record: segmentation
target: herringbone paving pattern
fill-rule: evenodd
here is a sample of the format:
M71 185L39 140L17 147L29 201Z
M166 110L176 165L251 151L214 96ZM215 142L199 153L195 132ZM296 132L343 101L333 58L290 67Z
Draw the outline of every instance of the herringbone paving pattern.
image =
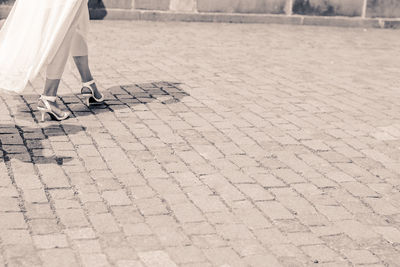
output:
M0 266L274 266L400 266L400 54L399 31L263 25L103 21L93 22L90 40L91 64L97 80L106 95L106 106L89 109L81 96L78 75L72 67L68 67L60 90L61 102L75 115L68 121L40 123L35 101L43 86L43 77L39 77L21 96L1 94L0 117Z

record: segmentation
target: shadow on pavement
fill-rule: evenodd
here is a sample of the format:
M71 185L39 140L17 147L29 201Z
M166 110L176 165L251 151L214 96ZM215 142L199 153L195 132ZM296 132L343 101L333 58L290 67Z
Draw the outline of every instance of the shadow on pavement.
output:
M78 93L81 90L77 89L77 94L69 94L61 95L60 98L67 108L72 112L72 116L78 117L91 115L95 113L111 112L126 108L133 107L137 105L145 105L154 102L166 105L168 105L180 102L182 98L190 95L181 88L179 83L161 81L159 82L145 83L114 86L101 91L103 92L105 99L104 104L98 105L94 105L89 108L85 103L85 98ZM21 102L17 109L16 117L22 119L31 118L33 112L39 119L39 114L37 110L37 103L38 95L30 94L23 94L22 96L25 101L25 103ZM20 100L21 96L15 96L16 99Z
M139 105L144 105L155 102L165 105L168 105L180 102L182 98L190 95L179 87L179 83L163 82L158 82L126 85L114 86L102 91L105 97L104 104L91 106L90 109L85 103L85 99L79 94L75 94L63 95L61 98L65 105L66 105L75 117L92 115L94 113L113 112L121 109L130 108Z
M43 128L36 128L11 124L0 124L0 161L9 161L12 159L17 159L24 162L32 162L36 164L56 164L61 165L72 160L72 158L67 156L61 156L51 155L50 143L46 143L47 138L51 136L64 136L67 134L74 134L86 130L81 126L67 124L63 125L59 124L49 125Z
M105 97L104 104L95 106L88 107L85 103L85 99L79 94L69 94L61 96L61 100L68 108L72 112L72 116L80 117L107 112L113 112L122 109L131 108L137 105L144 105L155 102L165 105L168 105L180 102L182 98L190 95L179 87L179 83L161 81L159 82L114 86L102 91ZM7 161L14 158L27 162L33 162L37 164L58 164L60 165L73 159L69 157L60 157L45 154L52 150L46 150L50 146L44 141L50 136L62 136L74 134L86 130L84 127L61 122L48 122L51 123L43 128L36 128L14 125L0 125L0 160ZM33 115L35 119L39 118L39 113L36 106L38 95L28 94L14 97L20 103L17 109L16 118L24 120L31 120ZM24 99L22 102L21 97Z
M183 89L179 87L180 83L175 83L162 81L162 82L145 83L115 86L109 88L101 91L105 97L104 104L91 106L90 109L85 103L85 98L80 95L78 89L76 94L66 94L59 97L72 113L76 117L92 115L94 113L98 114L105 112L111 112L126 108L133 107L137 105L143 105L154 102L166 105L177 103L186 96L190 96ZM37 116L38 116L36 105L38 95L29 94L21 96L29 103L30 107L29 109L24 102L18 108L17 118L22 118L31 116L32 109Z

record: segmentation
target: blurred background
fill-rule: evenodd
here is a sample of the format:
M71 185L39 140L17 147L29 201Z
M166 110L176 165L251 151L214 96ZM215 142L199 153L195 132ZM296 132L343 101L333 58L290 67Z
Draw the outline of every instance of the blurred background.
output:
M114 18L124 18L128 12L148 10L168 12L197 13L207 13L211 12L226 13L235 13L276 14L287 15L336 16L342 16L368 18L400 18L400 0L89 0L89 6L91 10L91 17L94 19L103 19L110 15ZM16 0L0 0L0 18L5 18L10 7Z

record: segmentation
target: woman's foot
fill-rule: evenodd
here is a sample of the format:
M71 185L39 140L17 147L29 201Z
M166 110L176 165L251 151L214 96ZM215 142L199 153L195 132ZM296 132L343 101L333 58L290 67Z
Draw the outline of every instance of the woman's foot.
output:
M83 83L82 89L81 90L81 94L88 96L87 103L90 107L91 104L99 104L103 102L104 101L104 97L102 93L98 90L97 86L94 81L94 80L91 81Z
M63 111L59 106L56 100L56 96L47 96L43 95L39 98L38 103L38 109L41 111L42 115L42 121L44 121L44 115L45 113L49 114L52 119L54 120L58 120L59 121L67 119L71 114L68 112Z
M96 99L101 99L103 95L101 93L98 89L96 83L94 82L91 86L93 90L93 94Z

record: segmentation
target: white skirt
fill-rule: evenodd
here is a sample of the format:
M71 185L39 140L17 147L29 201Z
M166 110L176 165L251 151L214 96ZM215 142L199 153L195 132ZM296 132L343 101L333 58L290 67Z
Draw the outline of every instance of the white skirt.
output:
M86 0L17 0L0 32L0 89L17 92L21 92L25 88L29 81L33 80L44 66L51 62L58 49L62 43L80 7Z

